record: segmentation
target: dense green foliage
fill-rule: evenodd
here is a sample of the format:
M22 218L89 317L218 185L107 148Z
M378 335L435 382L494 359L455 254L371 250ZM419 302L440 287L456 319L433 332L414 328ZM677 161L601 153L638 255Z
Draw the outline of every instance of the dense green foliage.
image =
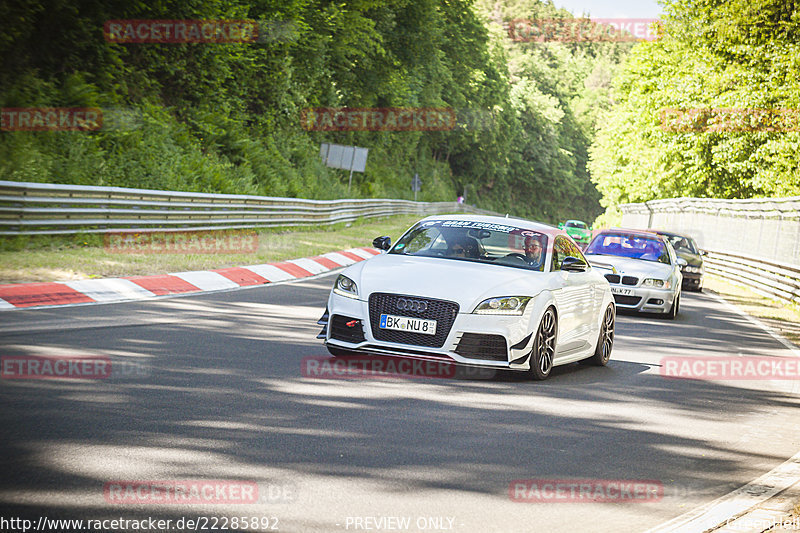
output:
M412 197L409 180L417 171L424 180L420 200L452 200L466 190L468 204L553 222L569 218L592 219L601 211L598 194L587 173L588 150L599 113L609 106L609 79L629 45L512 43L502 29L502 19L571 16L539 0L510 0L498 11L493 2L462 0L354 0L342 3L323 0L165 0L154 2L111 0L16 0L0 4L0 16L6 29L0 36L0 103L1 107L92 106L126 111L132 122L94 132L0 132L0 179L317 198L358 197ZM105 41L102 28L105 21L124 19L253 19L272 32L255 43L217 44L118 44ZM458 111L459 123L453 130L438 132L308 132L299 125L303 108L322 107L447 107ZM354 175L354 190L347 192L347 173L322 166L318 154L321 141L369 147L367 173Z
M591 153L589 168L611 216L617 204L684 196L735 198L800 195L800 132L768 130L800 130L800 44L800 10L795 0L676 0L667 6L663 36L660 40L635 46L614 84L615 105L603 121ZM738 127L712 127L702 117L685 128L670 128L665 109L724 109L737 120ZM791 109L796 111L788 129L757 119L756 110Z

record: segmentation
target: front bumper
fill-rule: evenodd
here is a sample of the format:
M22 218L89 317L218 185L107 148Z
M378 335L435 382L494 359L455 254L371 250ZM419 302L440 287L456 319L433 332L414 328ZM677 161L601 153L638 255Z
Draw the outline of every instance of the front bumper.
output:
M618 309L626 309L639 312L656 313L667 313L671 310L674 300L677 295L677 291L673 289L664 289L649 287L634 287L612 284L612 292ZM622 290L627 294L618 294Z
M533 305L528 305L524 314L520 316L479 315L459 310L441 346L425 346L402 342L390 342L378 339L373 333L373 324L370 318L370 309L367 301L350 298L331 293L326 314L320 322L324 327L319 337L324 339L328 347L344 351L429 361L447 362L456 365L497 369L528 370L527 357L531 350L533 335L528 331Z
M702 280L703 274L692 273L682 272L683 280L682 284L683 288L690 289L699 290L702 286Z

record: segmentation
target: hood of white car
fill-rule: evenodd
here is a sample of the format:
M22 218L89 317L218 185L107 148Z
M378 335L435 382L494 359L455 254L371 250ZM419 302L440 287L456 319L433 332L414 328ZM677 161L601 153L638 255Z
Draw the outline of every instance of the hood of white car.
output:
M464 308L480 302L487 298L502 296L537 296L549 283L553 274L505 266L442 258L382 254L350 267L342 273L355 281L359 290L359 297L365 301L372 292L383 292L456 301Z
M594 262L611 265L616 269L618 274L650 278L666 279L673 270L673 266L662 263L612 255L596 254L586 255L590 263Z

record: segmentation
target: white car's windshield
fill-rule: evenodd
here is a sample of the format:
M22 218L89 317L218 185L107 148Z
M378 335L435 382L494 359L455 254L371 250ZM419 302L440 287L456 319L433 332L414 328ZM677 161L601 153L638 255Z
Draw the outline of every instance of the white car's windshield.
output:
M617 233L601 234L591 243L585 252L588 256L600 254L634 258L643 260L670 264L670 258L666 246L661 240L640 235Z
M455 220L438 220L419 223L406 233L388 253L393 254L436 257L442 258L494 264L543 271L548 246L548 238L546 234L513 226L479 222Z

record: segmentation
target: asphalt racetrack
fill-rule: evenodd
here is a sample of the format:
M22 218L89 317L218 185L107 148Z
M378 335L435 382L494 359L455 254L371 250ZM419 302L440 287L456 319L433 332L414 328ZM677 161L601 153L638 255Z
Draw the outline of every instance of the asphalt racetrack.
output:
M217 530L321 532L351 531L560 532L643 531L724 495L783 463L800 449L800 419L797 415L800 381L709 381L665 378L658 373L664 357L744 356L791 356L791 352L769 334L709 294L684 293L678 320L619 314L613 358L605 369L574 364L556 368L546 382L531 382L508 374L494 377L317 379L302 376L301 369L305 357L327 357L327 350L314 336L334 277L329 275L300 282L163 300L0 313L2 356L88 356L108 358L119 370L104 379L1 379L0 460L2 467L0 498L4 517L97 520L153 518L172 521L168 530L189 530L186 520L205 520L206 530L217 520ZM583 480L605 491L614 483L651 483L655 492L596 501L584 498L540 498L526 490L515 495L513 482L520 480L541 490L548 482ZM128 500L120 488L135 482L165 487L195 482L226 483L216 500L156 501L158 494L141 490ZM255 486L258 501L247 500Z

